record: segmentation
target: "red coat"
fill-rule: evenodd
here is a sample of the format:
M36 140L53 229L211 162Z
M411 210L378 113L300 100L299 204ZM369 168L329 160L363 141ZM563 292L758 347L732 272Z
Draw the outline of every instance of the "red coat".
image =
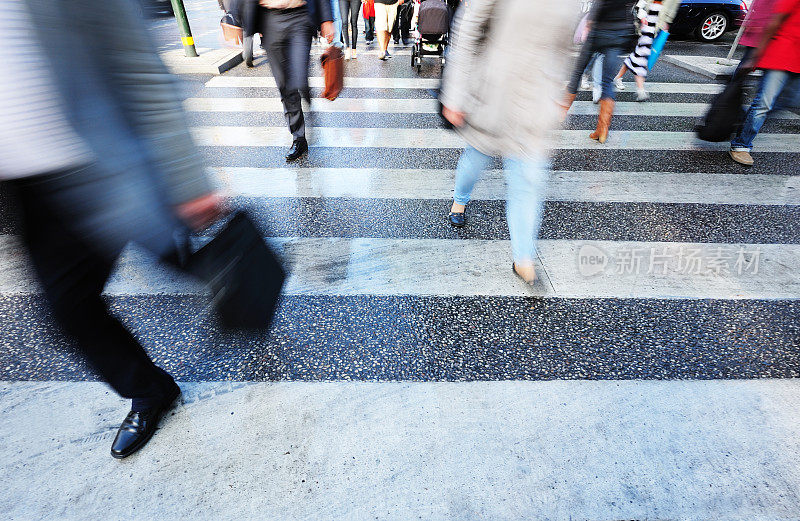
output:
M368 18L375 18L374 0L363 0L363 17Z
M784 13L789 15L767 46L761 59L757 65L758 68L788 71L794 73L800 73L800 0L778 0L775 5L775 13Z

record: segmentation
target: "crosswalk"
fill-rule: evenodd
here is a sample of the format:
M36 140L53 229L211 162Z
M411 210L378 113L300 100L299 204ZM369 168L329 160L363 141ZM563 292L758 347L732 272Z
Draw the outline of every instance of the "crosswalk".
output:
M717 84L652 82L647 88L668 100L643 103L619 101L613 133L604 146L587 139L588 128L574 128L597 111L581 92L565 128L552 136L557 155L578 154L573 164L563 160L551 174L537 264L544 283L532 291L511 277L508 234L504 219L505 187L502 170L490 169L477 187L469 211L471 226L457 232L445 220L462 139L437 125L436 77L346 77L344 94L334 102L313 97L309 119L320 118L308 131L312 149L308 159L295 166L272 160L289 142L273 80L262 66L257 75L226 75L205 80L184 101L197 142L209 159L209 173L238 205L246 206L292 267L282 314L292 315L296 306L314 305L316 297L356 299L350 304L377 321L368 331L350 330L349 336L376 335L379 341L409 348L420 340L391 338L391 318L371 309L373 298L392 298L407 303L433 298L428 309L417 309L401 320L432 320L439 325L466 303L452 298L481 298L531 321L528 301L568 307L561 326L567 330L587 321L595 339L622 338L621 351L646 337L677 350L691 340L653 325L663 315L704 332L696 347L717 358L716 347L735 320L739 327L750 327L751 305L766 306L777 318L740 346L742 351L725 353L719 364L730 378L750 374L749 354L766 348L779 352L795 345L794 333L773 336L777 328L785 329L800 296L800 275L792 267L800 265L800 175L784 159L800 153L800 139L780 126L760 134L756 149L770 173L753 173L728 162L724 144L708 144L695 139L690 122L706 110L709 97L721 89ZM124 308L144 298L180 300L202 294L202 289L157 265L134 248L125 255L106 292ZM0 278L0 292L29 307L38 291L25 266L24 253L11 237L1 243L0 260L7 270ZM621 332L616 321L590 319L586 307L600 304L612 315L632 308L638 312ZM595 165L598 154L637 154L640 164ZM759 367L761 377L800 373L800 361L791 358L788 365ZM705 369L675 362L665 374L686 377L708 374ZM33 373L21 360L9 360L6 377L27 378ZM515 338L512 324L486 316L500 338ZM660 170L663 152L681 159L682 171ZM481 343L479 331L463 331L457 326L450 333L468 343ZM331 377L352 376L355 366L345 363L332 368ZM664 130L634 130L639 120L663 122ZM775 120L781 125L796 125L797 113L783 112ZM264 348L289 341L279 326ZM546 342L542 332L521 327L530 342ZM483 380L491 374L476 370L458 377ZM561 338L560 348L575 350L577 338ZM585 353L585 363L603 367L605 362ZM551 378L578 376L569 371L542 375ZM737 313L718 316L718 309L732 306ZM53 374L73 374L65 367L52 367ZM311 88L319 88L322 78L312 75ZM704 168L707 161L713 155L717 170ZM597 272L580 263L601 262ZM430 116L421 127L414 118ZM161 341L157 354L169 348ZM339 324L327 334L341 333Z
M201 398L183 404L199 411L191 428L215 455L203 460L214 468L252 465L236 459L244 452L298 484L316 472L335 482L332 470L287 471L255 442L230 447L209 432L237 436L234 418L281 418L263 428L280 452L298 468L334 468L350 478L370 466L388 483L404 472L421 478L425 489L444 505L450 500L427 468L440 452L448 455L446 481L457 481L452 468L470 468L483 453L511 466L513 447L523 446L526 462L538 451L558 464L540 466L571 481L639 480L644 486L680 464L678 454L687 451L694 467L679 473L716 472L726 459L703 459L686 438L709 450L710 440L739 456L738 477L765 465L750 444L716 428L722 423L739 421L767 441L765 401L791 402L796 385L774 380L800 378L800 130L797 112L779 112L756 140L756 165L748 170L728 160L725 145L695 140L692 126L721 86L709 83L652 81L650 103L634 103L633 83L620 96L609 140L604 146L587 138L598 107L581 91L563 130L553 134L554 154L536 263L543 284L531 289L513 276L505 212L505 176L496 161L475 189L464 230L453 230L446 221L462 139L439 125L436 69L414 77L405 57L375 69L366 53L349 65L342 96L333 102L313 96L308 117L311 152L292 166L281 160L291 138L283 123L279 95L266 65L211 78L189 77L185 105L192 132L206 159L210 177L231 196L232 206L247 208L291 271L271 334L218 331L202 287L165 267L134 246L126 250L105 290L106 298L160 364ZM4 387L9 397L63 390L78 405L100 391L74 381L96 379L51 324L24 251L9 225L0 241L0 381L21 381ZM698 502L667 509L675 496L702 497L705 488L687 488L676 477L657 502L662 507L631 510L604 505L567 509L521 505L511 518L543 518L678 519L741 518L701 506L699 516L688 515ZM390 514L360 506L348 510L340 498L320 508L332 518L411 518L409 511L426 518L497 518L488 487L479 487L487 508L415 511L408 491L390 492L407 501ZM116 418L114 404L103 404L105 427L90 435L76 431L63 448L70 454L95 443L102 454ZM603 443L610 444L608 459L642 471L633 477L584 460ZM222 400L227 421L216 424L202 396L218 396L219 381L235 382ZM291 496L299 506L289 517L325 519L325 514L309 515L321 498ZM527 482L512 489L522 498L550 485ZM791 486L781 481L761 498L785 498ZM286 431L309 436L312 454L302 442L280 438ZM399 461L391 452L414 454L418 448L426 461ZM12 458L15 472L29 472L21 451ZM323 80L314 74L310 84L317 97ZM556 456L552 447L566 439L572 443ZM386 457L393 461L391 473L376 460ZM752 475L753 488L771 478ZM362 452L371 462L353 468ZM672 445L665 457L662 434ZM576 470L587 464L594 478ZM270 387L256 382L291 382ZM627 494L615 488L604 497ZM796 513L788 499L783 512Z

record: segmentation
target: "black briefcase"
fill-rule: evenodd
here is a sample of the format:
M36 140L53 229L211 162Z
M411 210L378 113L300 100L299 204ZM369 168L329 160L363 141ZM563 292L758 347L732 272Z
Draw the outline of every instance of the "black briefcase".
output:
M207 283L212 291L212 301L223 327L241 329L267 329L271 323L286 276L286 272L277 257L265 242L261 234L246 213L240 211L234 214L211 241L194 252L190 253L186 262L186 270Z

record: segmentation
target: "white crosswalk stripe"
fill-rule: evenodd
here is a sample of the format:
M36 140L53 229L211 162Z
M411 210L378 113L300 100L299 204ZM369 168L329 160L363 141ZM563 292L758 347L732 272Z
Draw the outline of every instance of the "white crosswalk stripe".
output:
M566 298L771 299L800 298L800 274L785 268L800 265L800 245L684 243L654 242L540 240L538 248L537 268L543 284L532 291L524 286L509 284L510 246L507 240L386 239L372 238L347 239L333 238L279 238L269 240L293 268L284 293L291 295L364 295L523 296L532 294ZM156 263L141 252L131 249L120 260L119 269L106 288L107 295L196 294L204 291L190 280ZM12 238L0 238L0 263L7 268L0 275L0 294L26 294L38 291L28 272L23 250ZM581 255L587 251L602 252L606 261L599 273L580 265ZM690 252L701 261L698 266L680 265L679 257ZM730 259L728 268L719 271L710 259L723 257ZM627 262L629 252L636 252L636 265ZM455 256L464 259L459 263L447 262Z
M316 127L308 130L310 147L357 148L364 147L418 149L425 148L464 148L464 142L456 133L443 129L385 128L354 128ZM554 147L560 149L591 149L662 150L688 151L695 150L727 150L728 143L710 143L698 140L693 132L615 130L609 134L608 142L601 144L589 139L586 130L560 130L554 134ZM192 129L198 144L202 146L251 147L272 147L287 146L292 140L284 127L201 126ZM800 140L793 134L764 134L759 137L759 150L766 152L800 152Z
M434 89L440 86L441 81L436 78L425 78L415 77L411 78L393 77L352 77L344 76L344 87L376 89ZM699 83L677 83L647 82L647 90L652 93L681 94L716 94L722 91L723 85L719 84ZM276 87L274 78L270 76L218 76L206 81L205 86L209 88L267 88ZM309 79L309 86L316 88L324 87L324 78L312 75ZM627 90L635 89L635 83L625 82Z
M422 78L408 78L386 77L374 78L344 77L344 86L354 88L385 89L434 89L440 87L440 79ZM204 85L209 88L272 88L276 86L274 78L269 76L248 77L240 76L220 76L212 78ZM309 86L313 88L324 88L324 79L320 77L309 77Z
M310 107L313 112L338 113L368 112L414 114L438 114L438 104L436 99L395 99L373 98L341 98L331 101L314 97ZM187 111L194 112L283 112L282 104L278 98L189 98L183 103ZM710 105L703 103L685 103L651 102L646 104L635 102L616 102L614 111L616 116L648 116L655 114L662 116L695 117L705 116ZM598 111L597 105L587 101L577 101L571 106L570 115L596 115ZM783 111L773 115L776 119L800 119L797 114L787 111Z
M555 171L551 173L547 200L605 202L704 203L723 204L800 205L800 176L778 175L743 176L734 174L618 172L584 171ZM232 195L258 197L267 194L271 197L343 197L409 199L440 199L451 193L456 171L444 169L318 168L284 168L220 167L210 169L222 187ZM502 170L487 170L472 195L477 200L503 200L507 195Z

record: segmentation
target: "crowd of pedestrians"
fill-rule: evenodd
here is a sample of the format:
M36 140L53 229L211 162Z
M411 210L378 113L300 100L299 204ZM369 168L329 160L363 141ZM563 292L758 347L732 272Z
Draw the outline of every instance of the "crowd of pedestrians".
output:
M175 83L160 60L143 24L126 0L51 2L44 0L0 0L10 27L0 33L0 49L8 57L25 56L27 65L0 83L0 178L9 182L17 196L24 227L23 236L55 316L103 378L133 404L113 443L112 454L120 459L140 449L152 435L162 414L180 393L172 377L153 363L134 337L108 310L100 294L119 254L130 240L145 246L164 261L182 268L175 242L175 230L202 229L225 213L225 200L213 190L191 139ZM678 0L639 0L637 30L633 16L633 0L596 0L589 15L578 60L570 59L576 11L570 2L539 2L533 9L529 0L468 0L455 21L440 97L442 113L467 143L457 164L453 200L447 218L454 228L468 225L466 210L481 173L499 157L507 177L507 215L514 274L530 285L539 283L534 263L553 146L551 136L573 104L584 72L593 58L603 65L592 79L600 85L598 125L588 137L602 144L609 138L616 91L626 70L636 75L639 101L648 99L644 87L653 39L675 16ZM293 141L285 159L292 162L308 152L302 99L310 99L308 74L312 34L319 31L329 44L345 46L348 57L356 58L360 15L366 20L366 40L379 39L379 59L389 59L388 46L402 0L277 0L243 0L245 61L252 66L252 36L260 33ZM796 105L800 94L800 0L756 0L757 13L742 42L748 47L738 73L744 74L756 68L764 70L740 131L731 142L730 156L740 164L754 163L749 153L768 114L781 106ZM622 64L620 59L638 30L638 42ZM35 27L35 44L26 31Z

